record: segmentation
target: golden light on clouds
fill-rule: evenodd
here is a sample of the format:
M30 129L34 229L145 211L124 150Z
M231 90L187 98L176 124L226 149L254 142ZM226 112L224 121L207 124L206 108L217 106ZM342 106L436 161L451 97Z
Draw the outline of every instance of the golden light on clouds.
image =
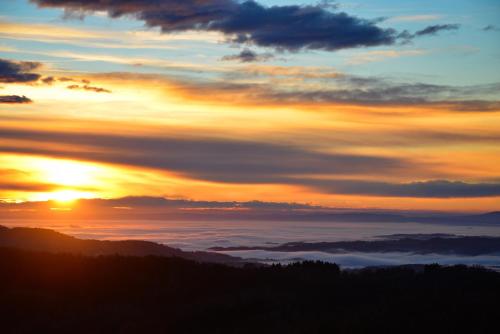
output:
M58 202L64 204L69 204L79 199L84 199L93 198L97 197L95 193L70 190L59 190L61 191L56 191L48 193L43 193L35 195L31 200L40 201L45 201L50 200Z
M443 105L423 104L360 103L330 100L329 91L321 91L327 81L329 88L343 90L349 77L333 68L317 66L228 65L224 72L238 69L239 73L216 79L207 74L203 79L193 80L177 76L137 73L86 73L57 70L47 65L39 68L42 78L52 76L55 80L49 84L41 82L6 85L1 94L29 96L34 102L17 106L1 105L0 138L5 151L0 156L1 169L17 171L15 184L9 183L0 189L0 199L36 201L51 200L68 205L79 198L114 198L124 196L163 196L226 201L240 200L299 201L328 206L433 209L448 209L459 206L473 210L495 208L494 197L446 198L422 198L407 196L393 196L390 189L385 193L367 192L359 185L359 194L335 193L334 185L326 190L317 184L308 182L312 179L359 181L387 183L387 187L411 187L411 183L438 180L462 181L469 184L495 182L500 168L498 150L500 118L493 113L459 112ZM405 166L397 170L371 169L350 173L336 171L336 161L331 160L332 168L313 168L331 159L328 155L367 156L400 162ZM85 62L100 61L124 65L136 56L81 54L72 50L59 55ZM247 159L244 154L234 155L239 148L248 149L253 160ZM281 165L281 153L294 157ZM220 69L207 65L207 71L213 74ZM239 168L245 169L246 173L234 173ZM163 66L153 61L147 66ZM189 66L179 66L184 70L194 70ZM179 61L171 66L184 65ZM360 167L353 161L353 169ZM226 165L234 165L234 171Z
M95 182L96 176L100 171L99 168L91 165L71 161L48 159L39 159L35 161L33 168L40 171L40 178L52 183L65 186L84 186Z
M46 158L37 156L21 155L1 155L0 160L3 168L7 169L16 177L16 181L20 190L24 187L28 190L32 189L32 191L25 192L23 198L26 200L40 201L53 200L64 202L69 202L81 198L92 198L100 195L104 195L103 190L107 193L113 193L114 189L113 182L109 182L120 173L118 170L113 168L98 164L60 159ZM38 188L32 185L39 185Z

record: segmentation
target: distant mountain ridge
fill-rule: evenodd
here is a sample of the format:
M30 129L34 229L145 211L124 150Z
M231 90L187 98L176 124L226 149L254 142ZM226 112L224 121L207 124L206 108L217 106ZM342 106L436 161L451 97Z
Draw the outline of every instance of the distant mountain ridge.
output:
M437 235L430 235L427 237L423 234L412 235L402 234L404 235L384 236L386 240L360 241L315 242L293 242L271 247L213 247L209 250L220 251L235 251L260 250L282 252L292 252L319 251L333 254L347 252L380 253L398 252L420 254L435 254L477 256L479 255L500 254L500 237L471 236Z
M229 220L269 220L278 221L367 222L421 223L442 224L500 224L500 211L485 213L471 214L442 212L408 211L371 209L333 208L297 203L288 203L253 201L243 202L235 202L202 201L157 197L125 197L113 199L81 199L63 210L57 210L60 203L48 201L44 202L32 202L12 203L0 201L0 216L4 219L38 219L42 217L49 219L105 219L128 220L140 219L155 220L204 220L208 221Z
M35 228L21 228L23 227L10 228L0 225L0 247L16 248L25 250L55 253L65 253L78 254L90 256L109 255L140 256L146 256L151 255L169 257L176 257L203 262L223 263L230 264L243 263L243 259L227 255L210 252L189 252L152 242L135 240L111 241L90 240L80 239L57 232L49 229Z

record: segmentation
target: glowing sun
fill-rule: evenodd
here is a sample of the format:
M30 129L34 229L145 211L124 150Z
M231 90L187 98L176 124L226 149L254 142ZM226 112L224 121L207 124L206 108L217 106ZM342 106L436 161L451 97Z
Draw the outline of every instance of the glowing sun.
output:
M38 200L53 200L64 204L68 204L78 199L95 197L95 193L90 190L100 185L99 176L103 173L102 169L95 165L76 161L52 159L37 159L34 163L33 167L38 171L38 175L37 179L42 180L46 183L58 186L56 190L49 192L40 193L36 196Z
M59 191L52 192L47 194L48 199L49 199L65 204L69 204L73 202L78 199L94 197L92 193L90 193L72 190L61 190Z

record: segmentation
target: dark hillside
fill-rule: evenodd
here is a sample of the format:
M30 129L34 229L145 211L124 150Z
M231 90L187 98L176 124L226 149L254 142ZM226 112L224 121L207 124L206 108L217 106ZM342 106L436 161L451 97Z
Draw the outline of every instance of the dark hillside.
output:
M31 228L7 228L0 225L0 247L9 247L35 251L78 254L90 256L105 255L119 255L142 256L152 255L170 257L174 256L202 262L229 263L241 263L241 259L227 255L210 252L188 252L184 251L164 245L146 241L135 240L113 241L88 240L75 238L49 229Z
M286 266L255 267L249 266L239 268L216 264L198 263L174 257L136 257L108 256L90 257L71 255L29 252L4 248L0 252L0 319L3 333L259 333L454 333L458 332L483 333L495 332L500 314L497 303L500 298L500 275L480 268L425 266L423 270L416 271L409 268L396 268L347 272L340 271L336 265L308 262Z

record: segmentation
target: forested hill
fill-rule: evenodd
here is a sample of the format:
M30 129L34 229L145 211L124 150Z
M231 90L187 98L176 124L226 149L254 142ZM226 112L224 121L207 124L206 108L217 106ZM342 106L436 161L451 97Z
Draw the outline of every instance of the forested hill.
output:
M8 228L0 225L0 247L10 247L27 250L40 251L58 253L67 253L93 256L100 255L112 255L116 254L120 255L141 256L151 255L171 257L173 256L193 260L204 262L229 263L237 264L243 261L239 258L213 252L188 252L168 246L146 241L135 240L113 241L105 241L80 239L65 235L49 229L31 228Z
M330 253L357 252L374 253L397 252L403 252L417 254L436 254L476 256L481 255L500 254L500 237L474 236L436 235L427 235L421 234L413 235L400 235L388 236L382 240L367 240L347 241L325 242L291 242L280 245L261 247L212 247L211 250L218 251L267 250L265 251L289 252L320 251Z
M39 253L0 248L0 332L5 333L225 333L251 334L302 333L306 334L325 333L496 333L500 311L497 304L500 299L500 275L480 268L426 266L421 270L400 267L350 272L341 270L334 264L305 262L288 266L234 267L217 264L198 263L174 257L135 257L107 256L89 257L65 254Z

